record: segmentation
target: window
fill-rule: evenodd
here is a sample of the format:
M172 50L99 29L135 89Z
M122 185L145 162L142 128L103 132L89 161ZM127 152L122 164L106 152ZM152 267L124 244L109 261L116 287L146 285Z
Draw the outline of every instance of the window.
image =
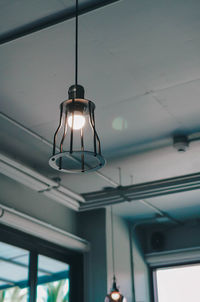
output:
M153 271L154 287L154 296L156 302L189 302L187 301L193 302L200 301L200 292L199 288L200 272L200 264L194 264L190 265L175 266L166 268L158 268Z
M28 298L28 280L29 252L23 249L12 246L2 242L0 242L0 302L26 302Z
M47 302L51 301L56 302L62 302L83 301L83 274L82 255L78 253L66 249L37 238L12 229L4 226L0 224L0 302Z
M37 302L46 302L50 301L59 302L69 302L69 289L70 285L69 272L70 268L69 265L54 259L45 256L39 255L38 260L38 265L37 288Z

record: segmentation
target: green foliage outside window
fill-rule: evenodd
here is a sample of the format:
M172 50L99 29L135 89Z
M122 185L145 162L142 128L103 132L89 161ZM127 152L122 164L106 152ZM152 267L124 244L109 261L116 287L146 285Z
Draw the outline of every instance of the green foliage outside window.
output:
M22 289L18 287L14 287L12 288L11 288L3 290L0 291L0 302L27 302L27 289Z
M69 280L64 279L66 280L62 280L48 283L41 285L38 286L37 297L37 302L69 302ZM0 302L27 302L28 298L28 292L27 288L22 289L18 287L15 287L7 289L0 291Z

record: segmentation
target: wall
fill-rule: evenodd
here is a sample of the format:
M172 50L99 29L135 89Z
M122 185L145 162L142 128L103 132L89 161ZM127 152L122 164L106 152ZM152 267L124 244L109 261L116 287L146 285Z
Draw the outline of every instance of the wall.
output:
M132 236L133 254L133 258L134 278L135 300L137 302L149 302L151 301L150 296L150 282L149 278L150 278L149 274L148 267L145 261L144 256L143 250L142 250L138 234L132 225Z
M107 274L106 251L106 209L98 209L100 210L90 211L78 214L79 236L89 241L91 245L90 252L85 254L84 260L85 264L84 270L85 272L84 278L85 284L84 283L85 291L85 302L103 302L107 291Z
M183 224L177 225L179 224L171 224L159 226L160 225L149 226L148 228L144 228L144 235L147 238L145 247L145 253L151 253L156 252L169 251L181 249L186 249L191 248L200 247L200 221L193 219L195 220L188 221ZM163 235L163 243L164 241L163 247L160 251L156 251L152 248L151 241L151 237L154 232L161 232Z
M85 254L85 274L84 278L85 282L85 302L103 302L106 295L110 290L112 283L113 272L112 261L111 236L111 223L110 208L107 208L83 213L79 213L78 217L79 225L79 235L91 242L91 248L89 253ZM143 253L135 232L133 233L130 232L130 225L125 220L118 216L114 215L114 240L115 262L115 270L117 279L117 283L120 287L120 290L127 300L127 302L150 302L148 269L143 257ZM134 275L135 282L133 280L133 273Z

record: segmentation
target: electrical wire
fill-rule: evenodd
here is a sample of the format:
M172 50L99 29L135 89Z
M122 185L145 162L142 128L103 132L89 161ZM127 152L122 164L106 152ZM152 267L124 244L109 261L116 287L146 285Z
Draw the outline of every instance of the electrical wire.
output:
M112 246L112 254L113 270L113 278L115 278L115 265L114 250L114 235L113 220L113 207L111 204L111 234L112 242L111 240Z
M76 25L75 26L75 84L77 87L78 81L78 17L79 5L78 0L76 0L76 4L75 21Z

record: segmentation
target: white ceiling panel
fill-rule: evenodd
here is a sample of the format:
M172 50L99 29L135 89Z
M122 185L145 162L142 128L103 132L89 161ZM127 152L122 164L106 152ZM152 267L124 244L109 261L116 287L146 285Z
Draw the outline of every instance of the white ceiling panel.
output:
M113 210L115 214L125 218L130 221L134 221L150 219L154 219L156 215L156 213L151 209L138 201L133 201L135 202L127 202L120 204L115 205L113 206Z
M111 150L110 157L117 155L117 151L132 145L133 144L138 144L149 141L150 138L155 140L161 137L165 137L175 129L178 128L178 124L174 118L149 94L134 99L122 100L121 102L100 108L97 113L97 124L101 134L104 151ZM104 123L100 122L104 119Z
M185 83L175 85L175 86L170 88L155 92L156 96L160 103L166 110L170 114L176 119L185 131L191 133L199 130L200 128L199 120L200 106L199 98L200 94L200 79L195 79L197 80L192 80Z
M185 221L191 219L200 219L200 190L190 191L186 192L167 195L149 199L146 201L148 202L164 213L165 213L178 221ZM144 204L137 200L138 201L126 202L119 204L113 206L115 213L120 216L125 218L130 221L147 220L154 219L158 213L155 208L155 211Z
M158 197L150 199L149 200L152 204L158 207L162 210L168 213L174 217L174 218L182 220L186 220L192 218L200 219L200 190L193 190L195 191L190 191L186 192L163 196Z

